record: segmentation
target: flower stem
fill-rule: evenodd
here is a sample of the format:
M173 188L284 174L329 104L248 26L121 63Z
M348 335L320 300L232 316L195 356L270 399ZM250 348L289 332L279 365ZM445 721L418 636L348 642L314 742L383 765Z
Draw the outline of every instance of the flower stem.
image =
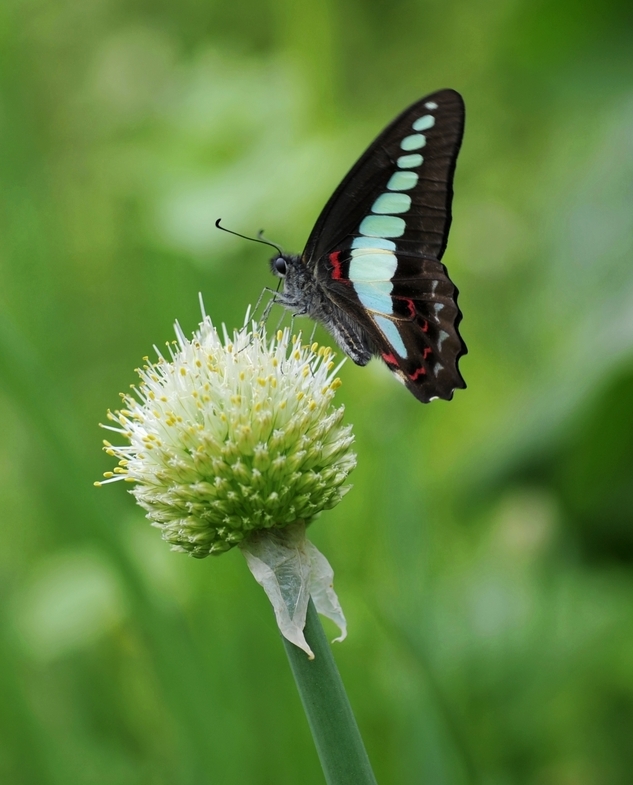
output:
M308 721L326 780L328 785L376 785L376 781L354 716L335 662L312 600L309 601L305 631L305 637L316 657L310 661L304 652L284 638L285 647Z

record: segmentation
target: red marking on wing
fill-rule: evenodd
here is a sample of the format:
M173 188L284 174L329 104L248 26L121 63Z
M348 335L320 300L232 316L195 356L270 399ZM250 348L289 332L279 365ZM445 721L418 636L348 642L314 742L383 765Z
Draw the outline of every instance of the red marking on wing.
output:
M409 319L414 320L417 314L416 308L412 299L404 297L395 297L394 299L400 300L405 303L409 311Z
M427 321L425 320L423 320L422 332L427 333L429 329L429 325Z
M424 376L426 373L426 369L425 367L421 367L417 369L412 373L408 375L411 381L415 381L419 376Z
M423 359L426 360L428 356L428 355L432 353L432 351L431 347L426 347L423 352Z
M340 280L345 281L342 276L342 272L340 260L340 251L333 251L329 256L330 261L332 265L332 272L331 276L333 280Z
M386 353L382 352L381 355L384 361L389 365L396 366L397 368L398 364L398 363L395 357L392 353Z

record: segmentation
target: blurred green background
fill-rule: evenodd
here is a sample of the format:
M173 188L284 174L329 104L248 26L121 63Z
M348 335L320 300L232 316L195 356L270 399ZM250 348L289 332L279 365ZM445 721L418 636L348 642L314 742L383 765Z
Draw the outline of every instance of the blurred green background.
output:
M466 135L456 174L453 229L445 260L459 289L468 354L460 365L470 387L452 401L421 406L376 362L364 370L347 363L341 395L358 439L354 490L312 528L311 538L332 562L351 634L335 653L380 783L591 785L631 783L633 752L633 9L630 0L452 0L205 2L201 0L5 0L0 6L0 539L0 781L9 785L320 784L323 778L267 600L236 551L201 562L170 553L122 486L91 487L112 462L100 450L105 409L116 406L142 357L171 337L174 318L190 333L199 321L198 290L214 319L235 327L270 279L267 249L218 233L214 219L251 235L263 226L275 241L299 252L328 195L375 134L407 104L440 87L456 87L467 102Z

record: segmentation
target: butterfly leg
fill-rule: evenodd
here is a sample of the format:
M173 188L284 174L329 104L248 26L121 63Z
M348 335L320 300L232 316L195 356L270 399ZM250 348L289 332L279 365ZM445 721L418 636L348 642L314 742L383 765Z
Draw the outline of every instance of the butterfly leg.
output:
M279 286L276 290L268 287L264 287L258 298L257 302L253 311L253 319L256 319L256 314L266 294L272 295L262 311L261 317L257 320L260 325L264 325L266 322L269 316L273 306L277 300Z

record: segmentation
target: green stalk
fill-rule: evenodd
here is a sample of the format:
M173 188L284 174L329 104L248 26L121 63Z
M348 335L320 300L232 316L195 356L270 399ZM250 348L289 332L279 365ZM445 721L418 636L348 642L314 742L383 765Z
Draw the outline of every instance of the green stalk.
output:
M283 638L288 657L309 724L327 784L332 785L376 785L376 781L354 716L328 642L313 604L310 599L304 635L315 656L314 660L309 660L305 652Z

